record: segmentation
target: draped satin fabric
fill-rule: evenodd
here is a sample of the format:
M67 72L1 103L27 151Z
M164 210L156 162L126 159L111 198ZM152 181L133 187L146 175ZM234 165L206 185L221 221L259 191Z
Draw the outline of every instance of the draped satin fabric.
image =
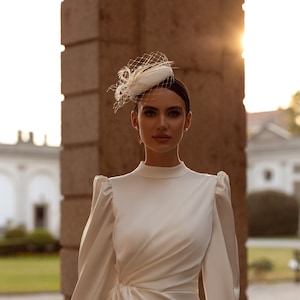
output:
M174 167L149 167L142 162L132 173L121 176L109 178L97 175L94 180L91 212L82 236L78 264L78 281L71 300L199 300L198 291L198 276L202 270L204 287L207 300L239 300L239 276L238 253L235 234L234 219L231 205L229 177L222 171L216 176L194 172L185 166L183 162Z

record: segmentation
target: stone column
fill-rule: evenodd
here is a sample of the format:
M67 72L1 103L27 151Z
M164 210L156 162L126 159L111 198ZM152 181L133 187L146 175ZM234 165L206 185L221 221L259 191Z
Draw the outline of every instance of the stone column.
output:
M64 197L61 207L61 241L62 245L61 262L62 292L66 299L70 299L77 277L77 256L80 237L89 212L93 178L97 173L110 176L127 172L133 169L142 157L142 152L130 123L130 107L122 108L115 116L112 110L113 94L106 92L108 87L116 81L116 71L130 59L151 51L163 51L179 68L176 73L189 87L192 99L193 121L192 128L187 135L181 149L181 156L188 166L198 171L215 173L222 168L231 176L232 198L236 218L237 232L240 250L241 280L241 299L245 299L246 279L246 254L245 243L247 234L245 174L246 170L245 147L246 141L245 118L245 110L242 102L244 90L244 66L242 58L241 40L243 32L243 21L242 0L200 0L174 1L134 0L123 2L112 0L63 0L62 5L62 43L65 47L62 57L62 92L66 98L62 104L62 137L61 168L62 193Z

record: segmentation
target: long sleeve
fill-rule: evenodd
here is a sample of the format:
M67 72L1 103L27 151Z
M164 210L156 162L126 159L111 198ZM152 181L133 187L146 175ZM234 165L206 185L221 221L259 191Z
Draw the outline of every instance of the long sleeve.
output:
M204 259L202 271L203 273L203 282L206 298L208 300L239 300L239 272L238 251L235 231L234 218L231 203L231 196L229 179L226 173L220 171L217 176L217 182L215 196L216 196L213 214L212 236Z
M93 189L93 193L91 211L82 236L78 261L78 281L71 300L82 300L107 299L111 289L115 282L115 273L114 269L115 261L115 255L113 245L113 237L112 239L114 218L112 203L112 189L107 177L102 176L98 176L94 178Z

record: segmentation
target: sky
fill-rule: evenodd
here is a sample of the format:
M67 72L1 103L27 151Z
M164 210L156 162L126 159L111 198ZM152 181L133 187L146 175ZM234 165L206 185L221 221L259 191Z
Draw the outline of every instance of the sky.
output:
M244 103L248 112L253 112L275 110L279 107L285 108L289 105L292 95L300 90L300 25L299 21L300 11L300 0L246 0L244 5L245 15L244 51L245 67L245 98Z
M62 98L60 91L60 53L62 49L60 42L60 6L61 0L0 0L0 35L1 39L0 56L0 143L15 143L17 138L17 131L34 132L36 144L42 144L46 134L49 145L60 145L60 109ZM275 110L279 107L287 107L293 94L300 90L300 0L245 0L243 7L245 11L245 34L243 39L245 66L245 97L244 102L247 112L253 112Z
M16 139L18 130L34 132L36 143L43 143L45 134L47 134L49 144L57 146L60 142L60 107L61 103L60 82L60 54L61 50L60 41L60 0L0 0L0 36L1 40L0 55L0 143L13 143Z

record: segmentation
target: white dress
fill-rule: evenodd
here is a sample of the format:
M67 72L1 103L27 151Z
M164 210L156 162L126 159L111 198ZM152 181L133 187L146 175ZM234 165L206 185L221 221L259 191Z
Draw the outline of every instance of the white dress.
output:
M216 176L194 172L181 163L174 167L159 167L147 166L142 161L133 172L122 176L109 178L102 176L95 176L91 212L82 236L79 257L78 281L71 300L199 300L198 291L198 277L202 269L204 288L207 300L239 300L239 274L238 255L233 215L230 197L230 188L228 176L222 171Z

